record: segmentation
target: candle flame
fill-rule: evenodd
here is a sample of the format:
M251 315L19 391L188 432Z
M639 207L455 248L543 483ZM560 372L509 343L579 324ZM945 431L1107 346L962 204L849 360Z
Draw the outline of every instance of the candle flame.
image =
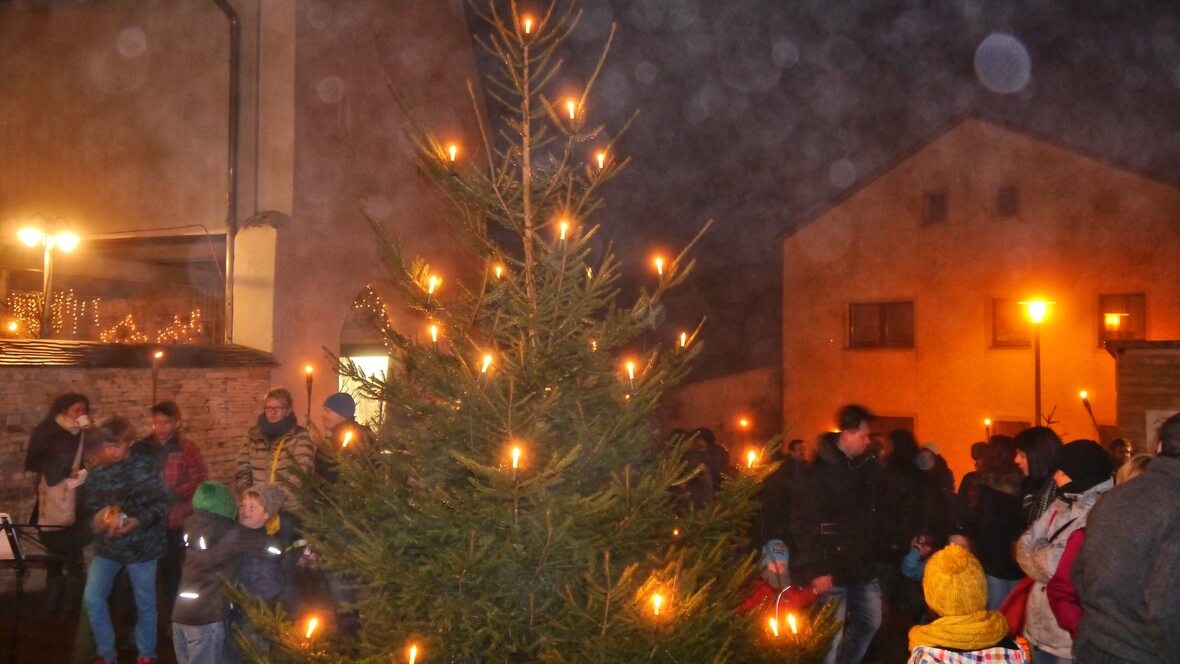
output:
M677 538L680 534L680 529L678 528L674 528L673 531L673 536Z
M596 352L598 348L598 344L596 340L592 339L590 342L592 352Z
M663 276L664 261L663 257L657 256L653 260L654 265L658 275Z
M493 356L489 353L484 355L482 362L481 375L487 372L493 360Z
M415 664L418 651L417 645L411 645L408 650L408 664Z
M629 378L629 380L633 381L635 372L635 363L632 361L626 361L626 368Z
M680 342L680 347L685 348L687 345L688 336L686 332L681 332L679 340Z
M798 635L798 630L797 625L795 617L793 613L788 613L787 619L789 628L793 634Z
M591 267L587 267L586 270L587 278L592 280L593 276L593 271Z
M518 446L514 446L511 451L512 467L514 470L519 468L519 462L521 454L521 448Z
M311 638L318 627L318 618L314 616L308 619L305 635L306 640Z
M428 294L432 295L436 290L439 285L441 285L441 279L435 275L431 275L428 279L427 284L427 288Z
M559 240L565 240L570 226L568 220L562 219L559 224Z
M755 450L751 449L747 451L747 468L753 468L754 465L757 459L757 454Z
M437 324L433 324L429 327L431 339L432 339L432 343L437 344L438 340L438 336L439 330Z
M654 593L652 596L652 600L653 612L655 616L659 616L661 608L663 604L664 599L662 595L658 593Z
M342 449L347 447L352 439L353 433L352 431L347 431L344 436L341 445Z
M770 630L776 639L779 635L778 622L774 617L770 617L768 622Z
M572 121L576 116L577 105L574 100L570 99L571 100L567 100L566 105L569 117Z
M458 148L457 144L452 143L448 145L447 150L449 155L449 159L451 162L455 162L457 157Z
M522 20L523 30L526 35L530 34L533 26L534 21L532 17L528 15L525 15Z
M494 266L494 272L496 279L500 279L503 273L504 269L503 265L498 264Z
M598 167L600 170L604 168L605 164L606 155L606 151L599 151L596 156Z

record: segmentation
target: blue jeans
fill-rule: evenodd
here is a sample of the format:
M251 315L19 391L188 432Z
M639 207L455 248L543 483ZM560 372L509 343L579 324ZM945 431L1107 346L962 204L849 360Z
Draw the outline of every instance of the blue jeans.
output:
M96 555L92 557L83 596L83 601L91 626L98 655L108 662L117 662L118 657L108 601L116 575L125 567L131 582L136 608L135 639L139 657L156 658L157 605L156 600L156 573L157 561L123 564Z
M986 575L987 589L987 601L986 606L987 610L992 611L998 610L1003 601L1020 582L1020 580L1011 580L994 577Z
M225 621L202 625L184 625L172 622L172 639L177 664L219 664L222 660L226 628Z
M864 657L882 621L882 597L879 581L875 579L864 584L853 586L835 587L821 598L821 601L833 600L837 602L835 619L843 622L841 629L837 633L823 664L860 664Z

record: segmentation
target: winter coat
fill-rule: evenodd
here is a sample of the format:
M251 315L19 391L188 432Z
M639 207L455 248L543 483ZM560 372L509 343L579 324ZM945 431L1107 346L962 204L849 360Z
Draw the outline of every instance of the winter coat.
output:
M235 575L236 585L248 594L272 604L276 603L281 604L288 613L296 612L299 599L299 593L296 584L294 561L302 550L295 543L297 538L295 532L294 519L284 512L280 524L278 532L272 536L267 536L266 547L274 547L282 553L277 556L246 556L241 559ZM265 535L265 529L259 528L255 532Z
M299 467L310 473L314 468L315 447L306 429L296 426L272 441L268 440L258 425L250 429L239 453L235 475L235 488L239 493L253 485L273 482L299 484L294 468ZM294 494L286 487L288 494L287 508L295 504Z
M1132 480L1119 485L1107 495L1087 518L1086 540L1073 569L1073 581L1084 609L1078 630L1077 652L1088 656L1082 661L1114 661L1141 664L1176 661L1180 654L1180 487L1180 459L1157 456L1148 465L1144 473Z
M755 499L759 506L758 513L752 526L752 539L756 550L773 538L784 542L790 551L794 549L794 543L789 530L790 498L795 478L798 474L799 460L789 456L782 459L775 459L781 464L763 483Z
M959 519L966 533L975 543L974 552L988 576L1008 580L1017 580L1025 575L1013 557L1013 546L1027 527L1020 494L1021 478L1019 474L1004 475L987 473L978 475L963 503L966 512Z
M792 494L791 529L796 545L796 566L792 569L793 577L805 582L831 574L835 586L861 585L877 578L873 556L877 514L876 503L879 489L881 469L874 455L868 453L850 460L833 441L822 441L815 458L798 476Z
M206 625L224 620L228 614L228 601L224 594L224 579L232 580L241 559L249 555L262 558L280 556L281 549L274 547L262 529L253 530L240 525L234 520L199 509L186 519L183 526L186 549L179 589L172 615L172 622L184 625Z
M897 567L910 548L911 541L915 535L926 535L936 542L945 539L951 520L948 499L929 475L911 463L887 463L882 473L877 506L878 515L876 536L878 560L889 567Z
M1046 587L1046 592L1050 607L1060 626L1076 639L1077 627L1083 612L1076 590L1072 582L1072 570L1079 552L1085 540L1085 527L1073 532L1069 538L1064 552L1057 568Z
M152 436L136 442L132 448L132 452L152 457L161 476L164 487L170 499L170 509L166 519L166 529L171 530L179 530L183 528L185 520L193 513L192 498L198 485L207 479L208 475L204 461L196 444L186 437L176 434L167 441L159 445Z
M77 454L81 433L74 433L64 428L53 418L47 418L37 425L31 433L24 464L26 470L43 476L49 486L54 486L70 476L74 459Z
M337 457L342 454L347 454L349 449L372 447L376 441L376 437L370 429L350 419L334 427L330 435L325 438L316 437L324 445L315 453L314 467L315 475L329 484L335 484L339 478ZM351 432L348 448L343 448L342 444L346 435Z
M1081 494L1067 494L1056 499L1049 508L1021 537L1016 548L1017 563L1034 582L1029 595L1026 617L1025 633L1031 645L1061 658L1072 659L1072 638L1058 623L1048 602L1046 586L1059 564L1070 536L1075 530L1085 527L1088 514L1100 496L1113 487L1113 479L1108 479Z
M164 555L166 539L165 520L170 504L153 460L146 455L128 454L124 459L115 463L91 468L87 477L84 497L85 515L91 521L100 509L117 504L127 516L138 520L139 526L120 537L112 537L98 531L94 535L94 554L122 564L145 562L158 559Z

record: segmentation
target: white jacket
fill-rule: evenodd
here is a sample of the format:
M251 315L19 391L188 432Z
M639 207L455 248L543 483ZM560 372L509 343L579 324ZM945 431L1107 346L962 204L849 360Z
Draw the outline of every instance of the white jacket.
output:
M1068 538L1074 531L1084 527L1088 513L1101 495L1113 487L1113 479L1109 479L1080 494L1066 494L1057 498L1048 510L1026 530L1017 543L1016 559L1021 568L1035 582L1029 595L1024 634L1032 646L1064 659L1072 659L1072 639L1069 633L1059 626L1049 604L1046 592L1046 585L1053 575L1064 552Z

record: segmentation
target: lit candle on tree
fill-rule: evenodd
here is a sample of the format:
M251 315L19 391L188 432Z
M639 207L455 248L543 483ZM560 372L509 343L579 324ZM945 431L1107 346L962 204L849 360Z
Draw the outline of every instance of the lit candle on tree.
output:
M429 330L431 338L434 351L437 352L438 350L438 341L439 329L437 324L430 324Z
M313 616L308 619L305 634L305 639L310 641L317 629L319 624L318 617Z
M415 664L418 653L418 645L410 645L408 649L408 657L407 655L408 664Z
M634 390L635 365L634 361L628 360L625 365L629 380L630 388L633 393Z
M523 32L527 35L530 35L534 24L534 20L532 16L527 14L522 17L521 23Z
M353 436L353 432L351 430L346 432L343 438L341 445L341 449L347 448Z
M482 361L481 374L486 374L491 365L493 361L493 356L489 353L484 354Z
M514 445L511 449L511 458L512 478L514 482L517 477L517 472L520 466L521 450L519 446Z
M747 452L747 468L752 470L757 460L757 452L753 449L749 449Z
M307 407L305 423L310 423L311 418L313 383L313 367L309 364L304 367L305 373L305 382L307 398Z
M596 156L597 164L600 170L604 169L607 155L606 151L599 151Z
M158 374L159 370L159 362L163 359L164 355L163 351L158 350L153 353L151 367L152 371L151 376L151 402L154 406L157 402Z
M688 337L687 332L681 332L679 338L679 344L681 348L686 348L687 344Z
M559 223L559 239L563 241L566 240L567 235L570 225L569 221L566 219L562 219Z
M570 121L576 119L577 103L573 99L566 100L566 106Z
M653 613L658 618L664 603L664 597L659 593L653 593L651 600Z
M775 638L779 636L778 622L774 617L770 617L768 621L769 628Z
M457 157L458 149L458 144L452 143L447 146L447 150L450 162L455 162Z
M661 256L657 256L653 258L653 263L658 275L663 277L664 267L664 258Z
M494 274L496 279L501 279L504 269L503 265L499 264L496 264L493 269L494 269Z
M787 619L789 628L791 631L797 645L799 644L798 628L795 617L793 613L788 613Z

